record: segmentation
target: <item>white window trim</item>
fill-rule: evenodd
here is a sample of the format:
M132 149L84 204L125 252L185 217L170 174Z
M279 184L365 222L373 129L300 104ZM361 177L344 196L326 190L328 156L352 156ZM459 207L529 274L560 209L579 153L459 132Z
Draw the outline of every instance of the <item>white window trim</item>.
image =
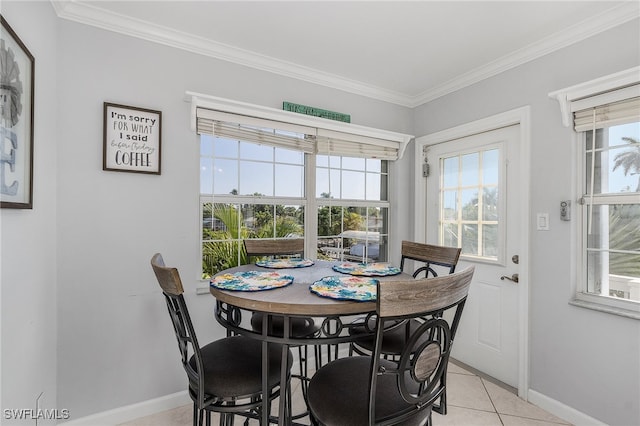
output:
M572 285L573 296L569 304L612 314L640 320L640 303L631 301L587 293L586 263L584 246L585 242L583 228L586 218L586 214L575 214L575 227L576 245L573 249L577 252L575 270L575 281ZM549 93L549 97L554 98L559 102L563 125L567 127L573 127L573 114L575 110L574 103L579 102L583 108L585 103L590 101L585 98L592 98L598 102L606 100L611 101L613 100L601 96L609 92L625 88L629 86L640 84L640 66L563 89ZM582 133L573 132L572 143L575 148L573 158L576 172L573 178L573 192L577 203L582 196L578 181L584 174L585 165L578 154L578 150L584 149L581 144Z

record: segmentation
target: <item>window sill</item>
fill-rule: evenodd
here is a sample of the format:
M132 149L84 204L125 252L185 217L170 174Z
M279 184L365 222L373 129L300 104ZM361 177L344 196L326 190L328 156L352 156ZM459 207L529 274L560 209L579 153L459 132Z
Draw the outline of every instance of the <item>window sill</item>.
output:
M577 298L569 301L570 306L571 305L589 309L633 319L640 320L640 310L636 309L635 310L622 308L621 307L613 306L608 305L591 301L582 300Z

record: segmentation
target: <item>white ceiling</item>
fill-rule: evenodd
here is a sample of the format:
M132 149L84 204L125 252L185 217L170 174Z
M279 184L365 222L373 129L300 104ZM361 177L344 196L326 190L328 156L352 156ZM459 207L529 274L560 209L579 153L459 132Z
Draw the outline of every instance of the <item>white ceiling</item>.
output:
M405 106L413 107L603 31L640 17L640 1L348 1L122 1L51 0L58 16L210 56Z

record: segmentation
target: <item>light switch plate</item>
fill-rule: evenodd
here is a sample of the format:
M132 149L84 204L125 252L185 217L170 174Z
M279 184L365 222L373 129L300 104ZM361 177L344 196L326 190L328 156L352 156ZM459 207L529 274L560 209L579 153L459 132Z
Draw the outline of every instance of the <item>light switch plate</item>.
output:
M544 231L548 231L549 229L549 214L547 213L537 213L537 230Z

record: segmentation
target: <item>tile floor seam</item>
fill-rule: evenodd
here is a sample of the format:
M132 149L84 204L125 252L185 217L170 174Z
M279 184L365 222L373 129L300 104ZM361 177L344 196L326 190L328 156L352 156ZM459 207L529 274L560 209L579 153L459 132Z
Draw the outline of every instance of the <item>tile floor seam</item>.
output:
M479 377L483 387L494 409L495 414L496 413L501 424L502 425L504 426L504 422L502 418L501 413L499 413L497 408L490 393L487 388L485 382L483 378L479 376L476 377Z
M458 405L449 403L446 404L450 407L452 407L461 408L467 410L471 410L486 413L499 414L495 411L487 410L485 410L478 408L467 407L462 405Z
M529 417L525 416L512 414L502 413L496 413L500 416L504 416L517 418L536 421L539 422L544 422L550 424L557 425L570 426L569 424L565 423L560 423L550 420L542 419L533 417Z

